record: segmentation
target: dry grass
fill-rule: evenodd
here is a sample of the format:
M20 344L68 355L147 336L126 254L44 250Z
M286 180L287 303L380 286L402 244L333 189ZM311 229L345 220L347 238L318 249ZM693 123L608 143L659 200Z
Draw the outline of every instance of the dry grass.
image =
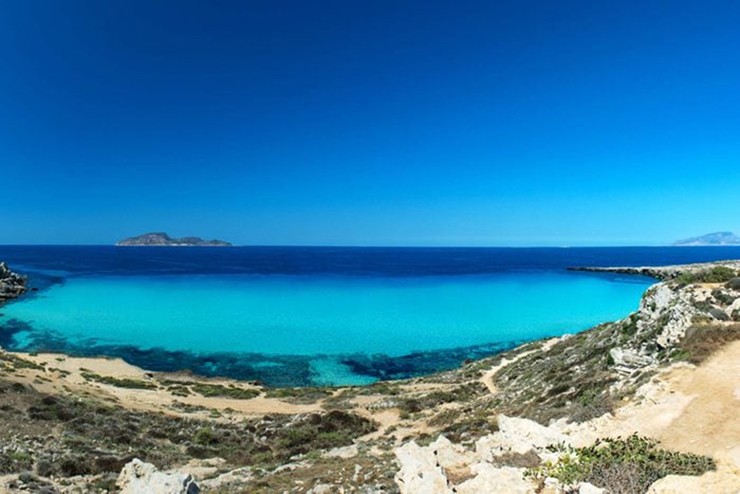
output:
M740 324L734 324L730 325L695 326L688 329L685 337L681 342L681 348L685 353L687 360L692 363L698 365L729 343L735 341L740 340Z

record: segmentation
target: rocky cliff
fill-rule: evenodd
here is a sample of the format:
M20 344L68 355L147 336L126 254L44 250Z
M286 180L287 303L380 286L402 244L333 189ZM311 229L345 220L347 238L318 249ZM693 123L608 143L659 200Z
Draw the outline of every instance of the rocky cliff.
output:
M11 271L4 262L0 262L0 302L18 297L26 291L26 279L22 276Z

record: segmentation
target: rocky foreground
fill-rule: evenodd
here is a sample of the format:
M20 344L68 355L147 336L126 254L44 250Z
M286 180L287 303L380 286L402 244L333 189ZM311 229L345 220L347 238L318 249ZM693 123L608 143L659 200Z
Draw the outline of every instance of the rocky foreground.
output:
M664 280L646 291L638 311L621 320L577 334L530 343L504 354L463 365L460 369L416 379L378 383L368 387L267 389L252 384L180 374L148 373L116 359L85 359L49 354L30 355L0 352L0 492L87 493L91 492L158 493L360 492L365 493L642 493L740 493L740 423L736 412L740 399L740 261L639 270Z

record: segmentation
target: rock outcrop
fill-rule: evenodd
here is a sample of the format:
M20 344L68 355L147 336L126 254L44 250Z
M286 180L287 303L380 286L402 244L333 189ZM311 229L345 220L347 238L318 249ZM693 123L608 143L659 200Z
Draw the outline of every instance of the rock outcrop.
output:
M423 448L412 441L394 450L401 467L396 477L396 481L402 494L474 494L484 492L504 492L518 494L535 494L532 484L524 478L525 469L505 466L498 468L484 458L491 452L486 442L497 442L499 433L482 438L476 446L476 451L469 451L459 445L455 445L443 436L439 436L436 441Z
M11 271L4 262L0 262L0 302L18 297L26 291L26 278Z
M713 263L699 263L683 265L662 266L620 267L576 266L567 268L572 271L639 275L646 276L662 280L671 280L683 273L692 273L708 269L714 266L722 266L729 267L733 269L740 269L740 261L722 261Z
M554 463L567 453L553 452L551 446L571 444L566 424L559 423L546 427L530 420L501 415L497 418L501 430L477 440L473 449L467 449L460 445L451 443L446 437L440 436L428 446L422 447L411 441L395 449L395 453L401 468L395 479L402 494L476 494L486 492L502 492L518 494L532 494L536 492L563 493L601 494L605 491L586 482L571 486L564 486L557 479L549 478L545 481L545 491L540 491L536 480L527 477L526 468L503 465L505 459L534 453L541 461Z
M152 464L143 462L138 459L134 459L123 467L116 484L120 489L121 494L199 494L201 489L190 474L178 471L167 473L161 472Z

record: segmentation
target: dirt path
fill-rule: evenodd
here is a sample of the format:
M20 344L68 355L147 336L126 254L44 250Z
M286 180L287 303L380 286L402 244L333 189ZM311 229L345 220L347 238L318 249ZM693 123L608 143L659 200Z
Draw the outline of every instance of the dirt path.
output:
M695 370L677 375L672 387L676 393L681 393L692 398L680 415L663 430L658 439L667 447L702 454L711 454L730 461L740 468L740 342L734 342Z
M590 444L596 437L608 437L625 436L635 433L657 439L666 449L712 456L717 462L717 471L693 480L684 477L666 478L659 493L705 492L735 494L740 492L740 340L727 346L697 368L688 364L678 365L658 374L651 385L644 388L642 398L619 409L614 417L605 416L577 427L572 436L576 445ZM688 487L688 481L694 482L693 487Z
M503 358L501 362L484 373L480 378L480 382L485 385L491 394L496 394L497 389L493 381L493 378L496 373L508 365L524 357L537 351L546 351L559 341L560 341L560 338L552 338L552 339L545 341L542 346L526 352L521 353L510 359Z

